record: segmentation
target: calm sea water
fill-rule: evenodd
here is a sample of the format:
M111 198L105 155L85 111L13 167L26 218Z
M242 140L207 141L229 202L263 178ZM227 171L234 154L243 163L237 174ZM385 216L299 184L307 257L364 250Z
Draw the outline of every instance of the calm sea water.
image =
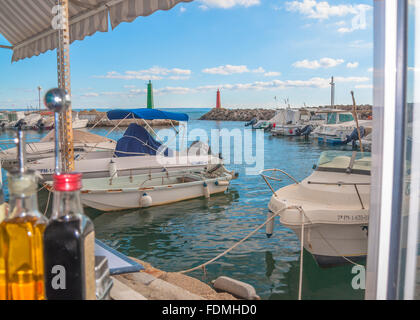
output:
M188 269L209 260L233 245L266 220L271 193L262 178L257 175L245 175L245 165L233 164L227 168L239 172L239 178L234 180L226 193L206 199L202 198L169 205L150 208L107 213L103 213L87 208L86 212L94 222L97 237L124 254L144 260L165 271L178 271ZM194 271L190 275L207 282L224 275L252 284L262 299L297 299L298 291L300 245L296 235L289 229L282 226L277 219L273 236L267 240L264 228L227 255L206 267L206 274L202 270ZM312 141L308 141L291 137L273 137L264 133L264 168L282 168L300 180L309 175L321 152L331 148ZM303 299L363 299L364 290L354 290L351 285L352 280L351 265L325 269L319 268L310 254L305 251L303 266ZM244 122L196 121L207 109L169 109L173 111L187 112L190 116L189 131L198 128L203 129L209 133L213 129L237 129L244 130ZM28 132L28 139L35 140L41 138L45 133ZM243 152L250 149L255 156L255 138L253 143L244 145ZM110 137L116 139L122 135L124 130L120 129L112 133ZM92 132L103 135L107 134L107 129L95 128ZM0 139L13 138L13 132L3 132ZM285 180L275 187L287 185L289 181ZM349 147L334 147L337 149Z

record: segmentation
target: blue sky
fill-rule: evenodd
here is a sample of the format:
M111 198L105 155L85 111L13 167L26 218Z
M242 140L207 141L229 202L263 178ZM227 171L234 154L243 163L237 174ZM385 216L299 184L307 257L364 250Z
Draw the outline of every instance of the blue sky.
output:
M336 104L351 104L350 90L354 90L357 103L372 103L373 29L373 1L257 0L198 0L193 2L177 4L172 10L157 12L147 17L140 17L131 23L122 23L114 30L104 33L97 33L71 45L71 75L73 108L95 108L144 107L146 103L146 82L151 78L155 91L155 107L214 107L217 87L221 89L223 107L282 107L286 97L293 106L312 105L325 105L330 103L329 77L334 76L336 80ZM37 85L46 89L56 86L56 55L54 51L11 64L11 50L0 49L0 108L25 108L29 105L36 106L38 102ZM0 36L0 44L8 44L7 40Z

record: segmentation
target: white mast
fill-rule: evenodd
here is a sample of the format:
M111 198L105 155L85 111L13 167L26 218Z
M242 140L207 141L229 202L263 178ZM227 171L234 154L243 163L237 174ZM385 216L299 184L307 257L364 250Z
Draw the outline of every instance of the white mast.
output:
M334 103L335 93L335 86L334 79L335 78L331 77L331 83L330 81L331 89L331 108L334 109L335 107Z

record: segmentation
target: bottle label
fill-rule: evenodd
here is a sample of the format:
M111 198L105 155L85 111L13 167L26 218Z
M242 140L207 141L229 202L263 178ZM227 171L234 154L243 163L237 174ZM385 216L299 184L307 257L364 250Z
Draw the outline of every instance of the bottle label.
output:
M84 247L85 269L85 279L86 291L85 300L96 300L96 288L95 265L95 249L94 251L95 243L95 232L93 231L87 235L84 242Z

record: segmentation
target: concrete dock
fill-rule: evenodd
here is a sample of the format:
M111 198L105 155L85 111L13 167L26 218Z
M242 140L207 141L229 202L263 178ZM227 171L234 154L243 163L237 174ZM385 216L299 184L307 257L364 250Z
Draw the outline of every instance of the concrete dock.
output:
M238 300L229 293L219 293L205 283L195 278L174 272L166 272L158 269L143 261L133 258L129 258L144 266L145 270L138 272L112 276L114 282L114 286L111 290L111 298L114 300Z

